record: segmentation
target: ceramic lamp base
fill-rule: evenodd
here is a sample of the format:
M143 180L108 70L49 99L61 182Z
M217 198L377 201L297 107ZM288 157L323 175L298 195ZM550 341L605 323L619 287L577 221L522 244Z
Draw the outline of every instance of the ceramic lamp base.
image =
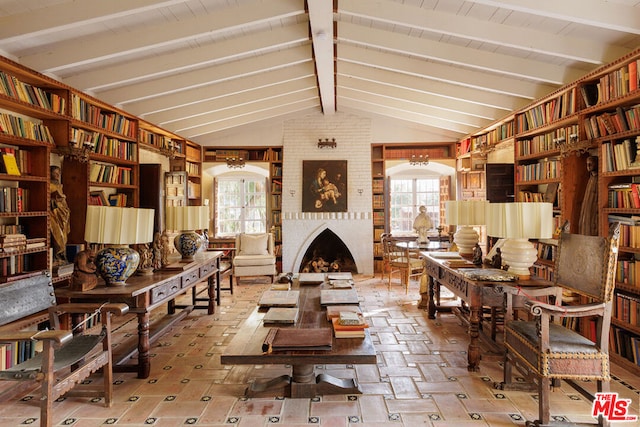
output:
M128 278L135 272L138 266L140 259L138 252L127 246L116 246L104 248L96 254L95 261L98 273L105 281L107 286L123 286Z
M202 245L203 242L202 237L193 231L185 231L178 235L174 239L174 245L176 249L182 256L182 262L190 262L194 260L194 257Z
M479 240L479 236L473 227L469 226L460 226L454 235L454 241L458 249L459 254L464 257L472 257L475 245Z
M527 239L507 239L501 248L502 252L502 258L503 264L509 265L508 272L509 272L518 276L522 279L526 279L530 277L530 267L537 261L537 251L531 242Z

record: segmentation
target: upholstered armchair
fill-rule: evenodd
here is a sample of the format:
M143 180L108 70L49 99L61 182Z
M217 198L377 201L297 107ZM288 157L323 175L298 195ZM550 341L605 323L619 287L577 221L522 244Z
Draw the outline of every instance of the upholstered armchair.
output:
M527 426L552 426L550 392L562 379L586 396L595 397L581 383L581 379L595 383L595 392L605 393L610 390L609 338L615 282L615 274L620 231L618 223L612 223L607 237L562 233L559 239L555 262L554 281L555 286L578 295L579 303L568 305L552 305L536 299L531 299L528 304L531 320L511 320L506 322L504 340L506 350L504 368L504 382L497 387L506 390L538 390L539 418L533 422L527 422ZM530 381L519 382L512 379L514 366ZM605 426L609 423L600 415L598 425ZM575 324L580 325L580 330L572 329ZM530 294L526 288L521 293Z
M249 234L241 233L236 236L236 248L232 263L233 267L233 274L236 278L251 276L270 276L272 281L277 273L276 268L276 262L274 238L272 233Z

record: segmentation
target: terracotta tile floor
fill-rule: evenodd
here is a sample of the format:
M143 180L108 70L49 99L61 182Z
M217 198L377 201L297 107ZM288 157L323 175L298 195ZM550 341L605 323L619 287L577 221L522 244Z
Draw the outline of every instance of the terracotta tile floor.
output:
M267 378L290 372L286 366L224 366L219 363L219 357L243 320L253 309L266 284L242 284L235 286L234 296L224 291L221 305L212 317L198 309L153 344L151 376L147 379L138 379L131 373L115 373L115 404L105 409L100 402L90 402L85 398L67 398L55 403L54 425L71 425L77 427L113 425L122 426L182 426L191 424L201 426L307 426L320 425L326 427L371 426L523 426L525 419L535 419L537 415L536 394L528 392L502 392L492 388L493 382L502 380L501 356L484 348L480 373L467 372L466 354L467 338L464 328L452 314L439 314L436 320L427 320L425 312L417 308L418 283L411 283L408 296L399 283L394 283L390 292L385 281L357 275L357 287L363 308L370 320L371 330L378 354L378 365L323 365L315 368L342 378L356 378L364 391L363 395L328 395L310 399L295 399L276 397L246 399L242 396L247 383L255 378ZM552 397L552 416L572 421L591 421L590 412L591 404L565 383ZM0 402L0 425L5 426L38 425L39 410L34 393L27 393L23 397ZM638 414L640 379L614 366L612 390L634 401L632 412ZM136 321L131 319L119 327L115 338L136 333ZM624 427L634 423L619 423Z

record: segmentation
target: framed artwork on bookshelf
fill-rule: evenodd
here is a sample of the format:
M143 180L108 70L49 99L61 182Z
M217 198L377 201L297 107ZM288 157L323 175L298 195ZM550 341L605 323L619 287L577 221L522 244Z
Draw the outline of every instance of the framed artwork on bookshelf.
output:
M303 161L303 186L304 190L302 200L302 212L347 212L347 160L311 160L309 161Z

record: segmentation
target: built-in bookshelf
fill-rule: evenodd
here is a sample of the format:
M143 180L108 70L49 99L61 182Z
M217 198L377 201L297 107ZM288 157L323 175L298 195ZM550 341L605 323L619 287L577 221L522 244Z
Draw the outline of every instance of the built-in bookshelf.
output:
M276 256L276 264L278 271L282 271L282 202L283 152L282 147L256 146L254 147L214 147L204 149L204 162L219 163L226 163L228 159L243 159L244 162L259 163L265 164L269 171L267 187L268 194L267 205L267 214L266 229L271 231L274 235L275 250Z
M441 143L420 143L402 144L396 143L372 144L371 150L372 190L372 208L373 228L372 232L373 246L374 272L382 272L384 264L381 238L382 234L390 231L389 217L389 191L387 183L386 170L389 163L408 162L418 159L426 159L430 161L447 160L456 160L456 142L443 142ZM443 213L444 201L441 196L441 218L444 218ZM449 193L447 190L447 198Z
M514 142L516 201L549 201L554 203L554 213L558 226L568 220L570 233L578 233L580 226L580 214L589 176L587 161L588 156L597 156L597 206L593 207L598 219L598 235L607 237L610 221L621 222L621 234L610 344L611 359L633 371L640 374L640 359L634 350L640 342L640 324L638 317L640 258L640 199L637 186L640 182L640 161L637 157L640 138L640 79L637 71L640 60L640 49L604 66L515 112ZM552 280L554 248L552 242L538 242L539 260L533 271L538 276ZM577 321L573 326L587 336L590 332L589 321ZM564 295L565 303L573 303L572 295ZM581 260L581 262L597 262L597 260Z
M184 139L175 134L171 133L148 122L141 120L139 122L139 130L138 143L140 148L159 153L171 159L185 155L185 147L186 143Z
M50 152L57 142L55 135L50 126L66 114L69 94L66 90L58 88L56 82L3 58L0 62L0 106L3 110L0 116L0 282L9 282L50 268L49 205L49 178Z
M169 207L172 206L189 206L188 196L188 175L187 171L174 171L172 172L166 172L164 177L165 195L165 206Z
M187 140L184 146L185 155L176 155L170 162L171 171L186 171L188 179L187 186L187 196L189 205L196 206L200 206L203 204L202 191L202 162L203 156L202 147Z

